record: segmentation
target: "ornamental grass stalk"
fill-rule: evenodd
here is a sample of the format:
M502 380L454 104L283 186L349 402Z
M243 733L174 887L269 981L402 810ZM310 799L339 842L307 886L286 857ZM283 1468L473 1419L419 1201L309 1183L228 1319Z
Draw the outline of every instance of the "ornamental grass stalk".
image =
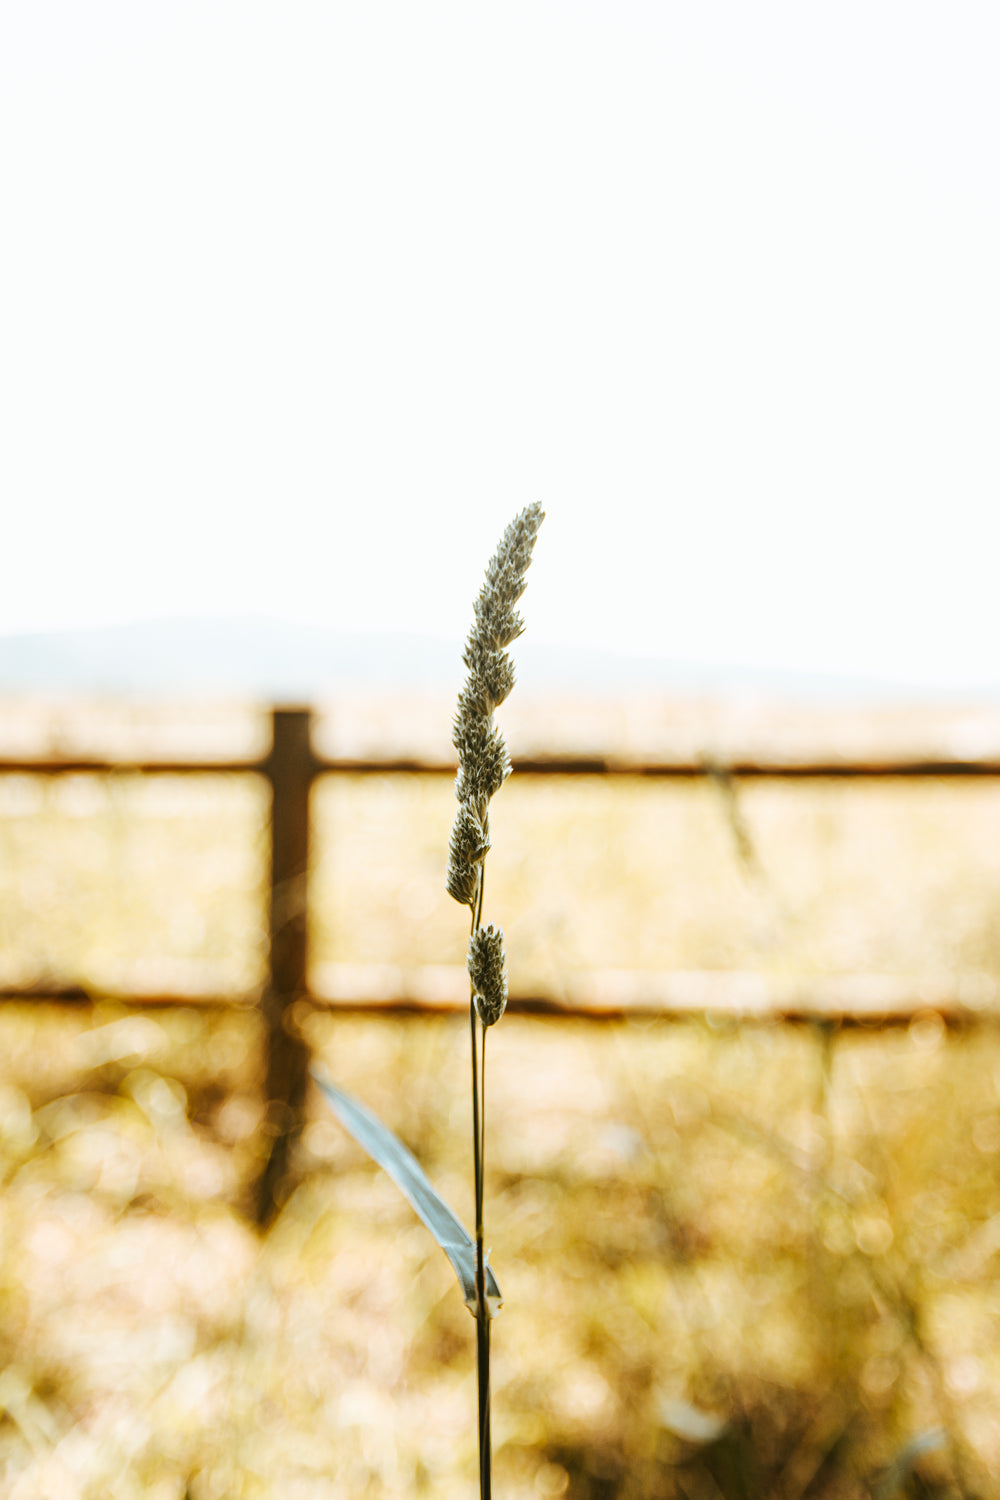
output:
M476 1216L475 1240L442 1198L411 1151L364 1103L336 1084L321 1067L312 1069L316 1082L336 1117L394 1182L452 1262L466 1304L476 1319L479 1459L481 1500L491 1496L490 1395L490 1321L502 1302L500 1288L484 1254L483 1207L485 1119L485 1041L487 1029L501 1019L508 999L502 929L492 924L482 925L485 859L490 847L489 803L512 769L504 742L493 721L493 712L512 690L515 674L506 648L523 632L523 624L514 607L522 594L537 532L545 514L538 504L527 507L506 529L474 606L475 620L463 655L469 674L458 700L452 737L460 759L455 792L460 805L451 831L446 886L453 898L471 910L471 933L467 961L470 984L473 1143Z
M483 1220L485 1141L485 1055L487 1030L501 1019L508 999L502 928L483 924L485 860L490 847L489 803L512 769L505 744L492 716L514 687L514 667L506 650L523 631L523 622L515 607L526 587L525 577L544 512L538 503L524 509L505 530L474 605L475 619L462 656L469 675L459 695L452 737L460 759L455 789L459 806L450 837L446 887L454 899L471 910L471 932L467 962L470 979L470 1015L473 1149L475 1192L475 1313L477 1325L477 1371L481 1500L491 1496L490 1383L490 1321L494 1313L488 1302Z

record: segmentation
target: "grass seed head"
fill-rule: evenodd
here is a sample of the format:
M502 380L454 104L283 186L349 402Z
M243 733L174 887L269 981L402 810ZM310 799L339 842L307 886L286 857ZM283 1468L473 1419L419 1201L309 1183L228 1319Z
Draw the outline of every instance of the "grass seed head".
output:
M500 1020L506 1007L508 995L502 928L491 924L477 928L470 940L467 965L475 996L476 1009L484 1026L492 1026Z
M482 823L473 806L468 803L461 803L452 828L449 846L449 857L446 886L449 894L461 904L473 907L478 893L481 863L490 847L489 840Z
M471 672L485 676L485 661L488 654L501 652L523 632L524 623L514 607L526 587L525 574L530 563L537 533L545 514L538 503L525 508L507 527L496 551L487 568L484 583L474 604L475 622L467 643L465 661Z
M470 714L456 719L454 728L453 741L459 753L459 769L456 785L456 797L461 802L471 802L485 814L485 805L500 788L511 770L511 764L503 737L490 718Z
M455 900L474 909L481 886L480 864L488 848L488 804L510 773L511 764L503 737L493 723L493 713L513 689L516 673L505 648L523 631L523 623L514 606L525 589L525 577L544 512L538 503L527 507L508 525L486 571L485 580L474 605L475 620L462 655L469 674L458 699L452 737L460 762L454 790L461 807L451 833L446 888Z
M469 714L488 715L508 697L515 683L514 667L506 651L482 651L474 661L467 646L463 657L469 669L469 677L459 696L458 705L458 715Z
M510 606L519 599L525 588L525 575L531 560L534 543L545 514L540 504L535 503L523 509L506 528L495 553L487 567L483 592Z

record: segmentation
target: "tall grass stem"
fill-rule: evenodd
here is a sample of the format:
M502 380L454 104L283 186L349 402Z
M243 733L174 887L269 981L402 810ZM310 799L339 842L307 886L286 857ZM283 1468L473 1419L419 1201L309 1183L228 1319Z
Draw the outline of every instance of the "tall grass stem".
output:
M527 506L507 527L486 571L485 581L474 604L474 622L462 657L470 674L459 695L452 737L460 761L455 787L459 808L450 835L446 887L454 899L471 910L471 933L467 961L470 978L470 1036L475 1197L475 1313L477 1329L477 1386L481 1500L491 1500L490 1368L490 1323L484 1243L485 1099L485 1053L487 1028L501 1019L507 1004L508 986L502 929L492 923L483 928L484 862L490 847L488 804L512 770L505 742L494 724L493 713L514 687L514 669L506 649L525 629L514 607L522 595L537 533L544 516L540 504Z
M477 1376L480 1485L481 1500L490 1500L492 1462L490 1420L490 1317L486 1296L484 1238L485 1108L485 1061L486 1027L482 1027L481 1040L478 1035L480 1022L473 988L470 993L470 1028L472 1083L476 1269ZM481 916L484 880L484 871L481 865L479 875L479 891L471 928L475 932Z

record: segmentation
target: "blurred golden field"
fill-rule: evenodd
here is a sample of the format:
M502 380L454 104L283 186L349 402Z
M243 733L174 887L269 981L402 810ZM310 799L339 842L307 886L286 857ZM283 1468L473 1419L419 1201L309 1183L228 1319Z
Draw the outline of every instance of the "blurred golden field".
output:
M915 1017L897 1028L779 1023L724 1014L586 1022L509 1016L490 1035L486 1226L506 1304L494 1330L495 1490L504 1497L836 1497L995 1494L1000 1473L1000 1344L994 1271L1000 1248L1000 1032L992 1024L1000 969L1000 785L986 782L751 783L745 787L590 777L517 781L495 799L486 915L506 928L513 993L559 998L677 994L810 996L912 994ZM248 1189L260 1160L262 1028L253 1008L134 1011L102 996L131 989L252 997L265 975L266 792L252 777L140 777L0 777L0 985L80 982L94 1002L74 1009L11 1001L1 1008L0 1473L11 1497L458 1496L475 1492L474 1328L444 1257L392 1186L313 1097L293 1194L266 1239L247 1220ZM315 793L310 939L314 990L332 997L461 983L466 924L441 885L453 794L443 778L329 777ZM1000 724L989 712L765 713L746 706L527 704L504 717L514 755L552 747L713 754L762 743L856 755L871 746L995 754ZM466 1223L471 1217L467 1025L461 1017L342 1014L299 1006L294 1020L335 1079L365 1099L409 1145ZM124 755L259 749L259 714L44 706L8 712L4 753L104 746ZM318 728L320 746L355 753L447 745L450 704L372 702L337 707ZM952 1001L972 1020L949 1030L937 1012Z

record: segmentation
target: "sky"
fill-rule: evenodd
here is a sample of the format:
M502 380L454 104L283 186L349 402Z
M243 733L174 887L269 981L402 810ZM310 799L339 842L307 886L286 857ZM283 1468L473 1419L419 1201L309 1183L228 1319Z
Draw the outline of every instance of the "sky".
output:
M536 639L662 657L966 688L1000 684L1000 275L1000 9L990 3L585 0L257 3L252 0L6 0L0 11L0 497L4 543L0 635L171 616L264 614L333 626L463 637L483 569L505 524L527 502L547 509L523 612Z

